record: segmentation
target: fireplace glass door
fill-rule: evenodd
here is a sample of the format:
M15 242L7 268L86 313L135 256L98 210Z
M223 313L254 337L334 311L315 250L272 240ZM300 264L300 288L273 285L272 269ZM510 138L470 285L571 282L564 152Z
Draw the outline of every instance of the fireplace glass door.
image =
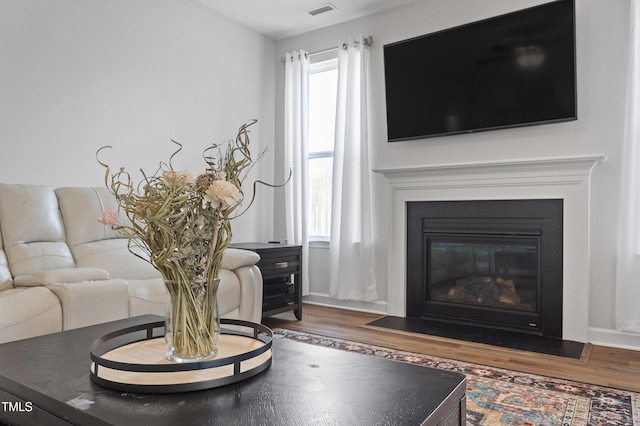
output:
M505 236L446 234L426 234L425 248L427 248L425 306L426 314L457 318L465 318L472 321L521 327L534 332L539 328L538 320L540 285L540 275L539 236Z

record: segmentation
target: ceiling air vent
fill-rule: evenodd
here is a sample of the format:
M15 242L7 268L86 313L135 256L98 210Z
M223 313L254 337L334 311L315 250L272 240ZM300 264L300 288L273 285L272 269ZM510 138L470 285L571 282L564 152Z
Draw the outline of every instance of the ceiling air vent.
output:
M306 12L310 14L310 15L314 16L331 11L337 9L334 5L330 4L326 4L326 5L321 6L308 11Z

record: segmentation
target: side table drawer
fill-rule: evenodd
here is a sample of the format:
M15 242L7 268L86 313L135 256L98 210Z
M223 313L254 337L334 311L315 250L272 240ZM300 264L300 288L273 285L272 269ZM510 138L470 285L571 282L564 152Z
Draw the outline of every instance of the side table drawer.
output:
M297 253L289 253L278 256L272 256L271 254L263 253L258 253L261 255L261 259L257 264L261 271L264 278L286 276L300 272L300 259Z

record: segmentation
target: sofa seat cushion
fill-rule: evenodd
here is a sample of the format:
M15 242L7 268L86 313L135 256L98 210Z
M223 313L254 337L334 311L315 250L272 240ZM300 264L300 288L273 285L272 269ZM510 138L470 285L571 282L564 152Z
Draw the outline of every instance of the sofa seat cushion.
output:
M62 313L59 299L50 291L44 287L33 287L31 288L18 288L5 290L0 293L0 343L62 331Z

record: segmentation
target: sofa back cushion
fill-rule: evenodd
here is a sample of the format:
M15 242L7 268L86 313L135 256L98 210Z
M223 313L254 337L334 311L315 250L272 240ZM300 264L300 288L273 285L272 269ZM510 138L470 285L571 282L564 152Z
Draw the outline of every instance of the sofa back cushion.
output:
M50 269L71 268L75 266L72 255L65 241L65 234L56 196L52 188L44 185L34 185L0 184L0 225L2 232L4 248L10 269L14 277L35 271Z
M65 187L54 190L56 195L65 225L66 240L68 245L72 247L96 241L121 238L121 234L102 224L99 220L104 211L118 211L118 206L115 199L106 188L76 187ZM118 218L119 223L128 224L128 220L124 214L120 214Z
M118 211L118 206L114 196L105 188L75 187L64 187L55 190L63 217L67 241L78 267L95 267L107 270L111 278L132 279L142 280L160 277L160 273L147 262L132 254L128 248L128 238L97 221L105 211ZM122 225L130 224L127 217L121 213L117 221ZM136 253L142 257L147 258L139 248Z

